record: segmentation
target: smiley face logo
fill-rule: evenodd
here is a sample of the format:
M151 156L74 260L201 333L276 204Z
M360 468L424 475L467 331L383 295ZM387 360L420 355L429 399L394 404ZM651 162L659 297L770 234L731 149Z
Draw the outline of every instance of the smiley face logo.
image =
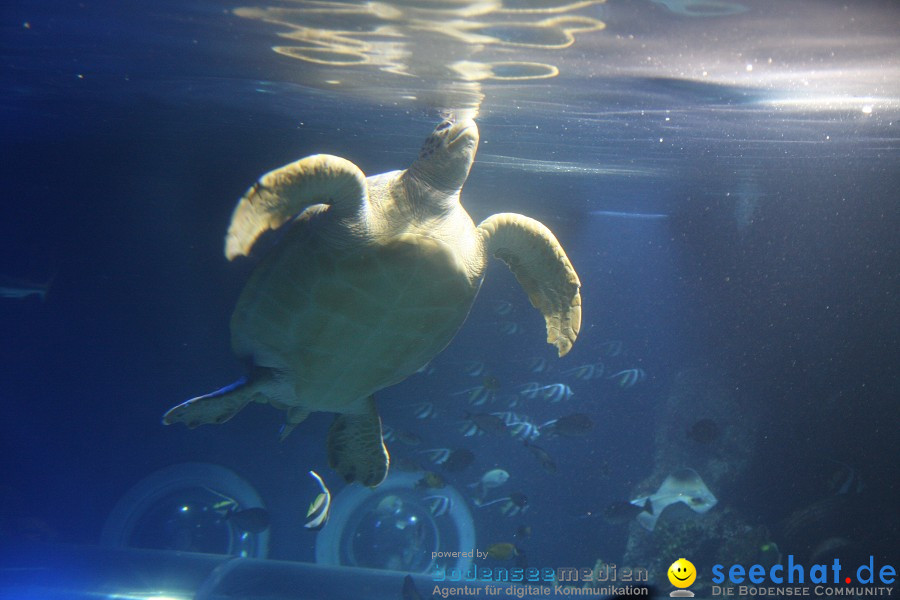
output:
M673 586L680 588L686 588L693 584L696 578L696 570L693 564L689 561L683 558L679 558L668 568L668 577Z

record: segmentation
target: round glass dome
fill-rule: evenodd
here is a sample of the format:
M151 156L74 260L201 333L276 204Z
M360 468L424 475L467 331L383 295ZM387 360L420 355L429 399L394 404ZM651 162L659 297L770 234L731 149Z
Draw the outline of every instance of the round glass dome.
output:
M396 472L392 474L374 490L355 485L346 487L333 499L331 517L316 539L316 559L318 563L410 572L428 572L437 565L432 558L434 552L470 552L475 544L474 525L464 497L450 486L436 490L416 488L416 484L422 477L421 473ZM471 558L453 558L448 565L441 561L440 567L468 568ZM444 510L433 510L439 504Z
M264 558L268 550L268 516L256 491L234 472L217 465L198 463L186 463L169 467L156 472L136 484L120 499L107 519L101 537L101 544L112 546L220 554Z

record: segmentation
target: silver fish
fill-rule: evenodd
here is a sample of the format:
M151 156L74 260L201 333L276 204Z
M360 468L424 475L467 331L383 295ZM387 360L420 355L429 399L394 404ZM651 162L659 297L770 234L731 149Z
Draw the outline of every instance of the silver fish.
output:
M504 394L497 397L500 402L506 404L507 408L513 409L519 404L520 398L517 394L507 393L509 394Z
M600 344L600 348L601 354L606 356L613 357L617 356L622 353L623 347L623 343L618 340L610 340Z
M428 503L430 514L436 518L442 516L449 512L452 508L452 501L449 497L441 495L436 495L432 496L427 496L422 499Z
M485 489L495 488L505 483L509 479L510 475L506 470L499 468L495 468L484 473L478 482L470 485L470 487L480 486Z
M625 389L630 388L646 377L646 372L640 368L633 368L620 371L608 377L617 380L620 388Z
M471 414L467 413L466 418L484 432L496 433L505 432L506 426L502 419L493 414L483 413Z
M506 316L512 313L513 308L513 304L507 301L497 301L494 305L494 311L497 315L502 316Z
M508 425L510 433L514 438L524 441L532 441L541 436L540 428L535 424L525 419L511 423Z
M37 296L44 302L53 280L53 276L45 283L37 283L0 276L0 297L14 299L24 299L33 296Z
M622 218L627 219L642 220L649 221L666 219L671 215L664 213L637 213L621 211L601 210L595 210L589 212L590 215L602 217Z
M562 375L574 377L576 379L587 381L594 379L598 379L602 377L605 371L604 364L600 362L582 365L568 369L562 372Z
M518 387L518 393L523 397L527 399L535 399L539 397L551 402L558 402L569 399L574 393L568 385L563 383L557 383L545 385L535 382L529 382Z
M559 383L543 386L539 391L541 397L546 400L553 403L557 403L570 398L575 394L567 384Z
M527 367L530 372L537 373L542 373L550 370L551 368L550 362L544 357L535 357L528 360Z
M429 375L434 374L436 370L432 363L429 362L417 370L416 373L425 375Z
M448 448L434 448L420 451L420 453L426 454L429 456L429 460L435 464L444 464L449 458L452 451Z
M528 382L517 387L519 395L527 399L535 399L542 387L540 383L536 382Z
M461 395L466 395L468 403L473 406L481 406L493 400L494 395L494 391L484 385L478 385L450 394L454 396Z
M529 449L539 462L542 468L549 473L555 473L557 469L556 463L548 453L543 449L535 445L531 444L526 440L524 442L525 446Z
M575 413L552 420L540 425L541 432L547 435L556 436L577 437L587 435L593 428L593 422L587 414L581 413Z
M416 419L421 419L436 418L437 414L435 410L434 404L430 402L424 402L419 404L414 407L414 415Z
M310 529L318 529L324 526L330 514L331 500L331 494L321 477L314 471L309 471L309 473L319 484L321 491L309 506L306 517L310 519L303 527Z
M501 321L498 325L500 333L507 335L511 335L523 333L524 329L518 323L511 321Z
M484 431L481 429L474 423L470 421L464 421L459 428L459 432L463 434L466 437L472 437L482 435L484 435Z
M512 423L520 420L520 416L513 412L509 411L502 412L494 412L490 414L499 418L503 421L504 425L508 426Z
M475 377L483 375L485 371L485 363L481 361L469 361L464 363L462 369L465 374L469 376Z

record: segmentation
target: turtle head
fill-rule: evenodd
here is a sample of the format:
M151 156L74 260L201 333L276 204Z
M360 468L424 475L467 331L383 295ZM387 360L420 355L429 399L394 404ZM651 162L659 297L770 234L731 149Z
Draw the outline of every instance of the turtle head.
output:
M426 184L433 189L450 194L459 191L465 182L474 160L479 141L478 129L474 121L469 118L446 120L439 124L424 143L418 157L407 171L416 180Z

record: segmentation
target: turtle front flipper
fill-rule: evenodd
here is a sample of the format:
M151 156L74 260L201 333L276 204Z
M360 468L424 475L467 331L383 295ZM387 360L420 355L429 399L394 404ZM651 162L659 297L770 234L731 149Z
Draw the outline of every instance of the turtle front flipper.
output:
M373 397L363 400L359 401L346 412L337 416L330 429L327 441L327 448L329 464L335 470L348 482L358 481L369 487L377 487L387 476L390 460L389 455L382 438L381 421L377 413Z
M569 352L579 332L581 323L581 309L580 282L576 273L563 248L550 230L540 222L522 215L511 213L500 213L487 218L477 228L487 252L505 262L527 294L533 306L539 309L545 318L547 331L547 342L557 347L560 357Z
M242 378L236 382L208 394L190 399L174 407L165 413L163 417L163 423L168 425L181 421L191 429L203 424L220 424L227 421L252 401L259 392L257 385L248 382L246 378Z
M264 175L246 191L233 212L225 243L225 254L229 261L240 255L247 255L258 238L266 231L276 229L313 205L328 205L332 210L354 216L367 201L365 174L349 160L332 155L320 154L304 158L269 172Z

